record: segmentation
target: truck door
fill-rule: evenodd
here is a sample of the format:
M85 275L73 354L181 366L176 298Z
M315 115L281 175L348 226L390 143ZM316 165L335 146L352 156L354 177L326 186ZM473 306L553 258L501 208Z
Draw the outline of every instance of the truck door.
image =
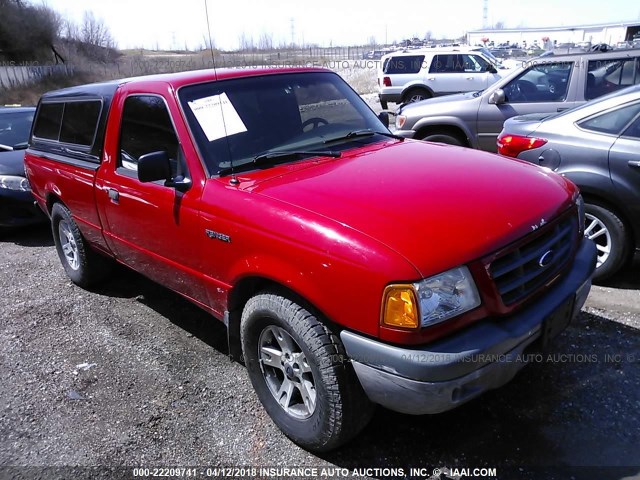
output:
M125 264L154 280L202 304L206 304L205 290L200 275L198 248L200 238L203 234L199 228L199 203L202 191L202 182L192 182L190 188L183 192L164 185L164 181L140 183L137 176L137 161L143 154L160 151L166 151L171 161L173 176L191 176L173 119L166 100L161 95L131 94L125 98L121 96L117 109L122 112L119 129L110 124L105 145L108 154L98 176L97 187L98 204L105 219L105 236L116 256ZM173 117L181 120L177 111Z

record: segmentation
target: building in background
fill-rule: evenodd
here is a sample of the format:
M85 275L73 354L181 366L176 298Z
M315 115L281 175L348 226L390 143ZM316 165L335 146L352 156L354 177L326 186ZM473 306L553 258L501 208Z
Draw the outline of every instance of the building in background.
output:
M590 25L534 28L500 29L485 29L467 32L467 44L472 45L517 45L521 48L526 48L536 45L545 48L569 44L602 44L615 45L621 42L630 42L640 34L640 21Z

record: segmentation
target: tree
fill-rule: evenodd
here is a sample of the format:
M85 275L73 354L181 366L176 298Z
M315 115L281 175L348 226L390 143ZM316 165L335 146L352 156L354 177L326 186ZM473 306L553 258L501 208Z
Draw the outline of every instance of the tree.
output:
M273 38L273 34L263 31L258 40L258 49L261 50L272 50L274 46Z
M10 61L20 62L44 60L49 58L53 50L53 46L58 37L63 23L61 17L54 11L44 5L32 6L20 0L0 0L0 8L2 12L0 24L0 56Z
M108 28L101 19L97 19L92 12L86 11L83 18L83 22L80 28L80 39L83 43L97 47L108 48L115 48L115 43Z

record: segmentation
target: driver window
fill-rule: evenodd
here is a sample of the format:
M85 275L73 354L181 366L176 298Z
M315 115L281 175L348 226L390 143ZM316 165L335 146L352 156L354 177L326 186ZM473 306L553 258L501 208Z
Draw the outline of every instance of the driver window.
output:
M512 103L553 102L561 102L566 99L573 62L552 62L532 66L504 87L507 102Z
M488 66L488 62L481 57L476 55L463 55L464 64L464 68L465 72L485 72Z
M129 96L125 101L120 137L120 156L118 160L118 166L128 170L137 171L137 165L139 157L145 154L158 151L166 151L171 161L172 178L180 175L180 146L164 100L160 97L148 95Z

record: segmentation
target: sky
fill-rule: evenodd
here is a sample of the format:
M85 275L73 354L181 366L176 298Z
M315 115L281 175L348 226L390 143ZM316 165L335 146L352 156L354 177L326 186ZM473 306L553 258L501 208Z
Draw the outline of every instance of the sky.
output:
M459 38L467 31L480 29L483 25L483 0L477 0L402 0L398 1L296 0L263 1L257 0L183 0L173 1L149 0L44 0L44 3L64 16L80 23L85 11L90 11L107 25L119 48L195 49L208 43L205 2L208 6L210 24L214 46L221 49L236 49L242 36L252 39L257 46L261 36L271 38L275 45L294 43L327 46L369 44L373 38L378 45L416 36L422 39L429 31L434 38ZM567 26L628 21L640 21L640 3L632 0L500 0L488 0L488 22L491 26L501 21L505 28Z

